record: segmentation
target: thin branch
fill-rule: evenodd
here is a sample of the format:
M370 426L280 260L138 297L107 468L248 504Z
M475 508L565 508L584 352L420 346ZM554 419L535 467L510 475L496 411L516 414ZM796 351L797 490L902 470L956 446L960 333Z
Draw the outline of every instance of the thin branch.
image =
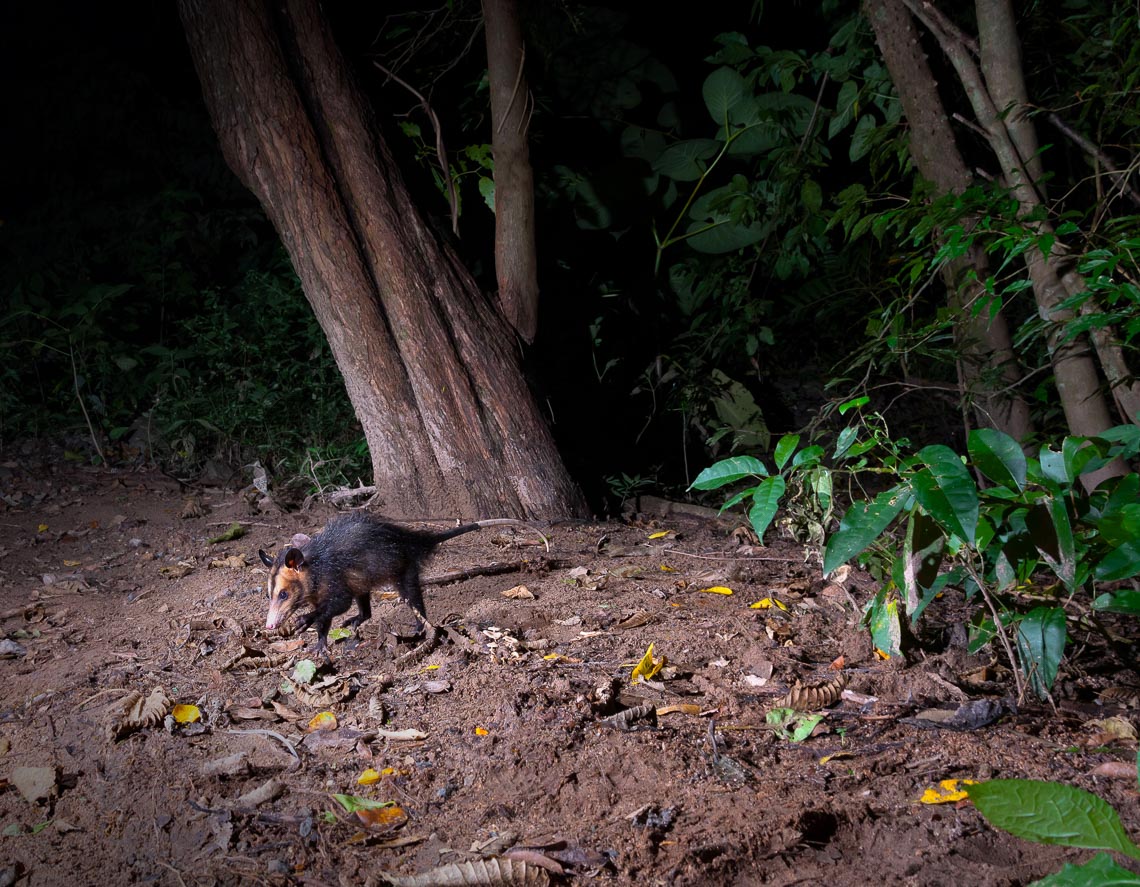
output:
M1129 171L1121 171L1101 148L1074 130L1054 112L1050 112L1045 116L1051 124L1107 170L1110 176L1116 180L1116 186L1122 194L1126 194L1136 206L1140 207L1140 193L1127 183Z
M442 134L442 129L439 119L426 98L415 88L377 61L373 61L374 66L413 94L420 102L423 109L428 116L436 135L436 144L437 162L440 168L447 193L447 198L449 203L453 233L458 236L459 232L458 225L459 208L457 191L450 170Z

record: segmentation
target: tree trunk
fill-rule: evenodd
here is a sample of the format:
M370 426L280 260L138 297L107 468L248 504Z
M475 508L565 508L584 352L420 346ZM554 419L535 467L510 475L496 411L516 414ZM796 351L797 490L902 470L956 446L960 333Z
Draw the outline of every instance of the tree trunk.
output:
M515 0L483 0L493 129L492 142L495 190L495 257L500 311L527 343L532 343L537 330L538 296L535 237L533 177L527 140L531 108L531 98L524 71L525 49Z
M1066 340L1064 326L1074 315L1061 304L1068 296L1056 269L1038 247L1025 250L1024 257L1040 315L1047 325L1046 339L1058 392L1069 429L1074 435L1095 436L1113 425L1107 402L1102 392L1096 364L1087 348L1085 336ZM1040 236L1054 233L1048 222L1034 219L1041 202L981 73L970 54L967 38L927 0L902 0L936 38L959 78L981 127L1002 169L1002 176L1026 219L1026 225ZM1123 475L1128 469L1120 459L1083 478L1087 486L1092 487L1107 477ZM1015 95L1016 89L1005 86L998 91L1007 95Z
M357 89L314 0L179 0L180 11L208 107L228 164L256 195L282 239L330 345L369 444L381 508L395 518L449 511L464 517L550 517L585 514L584 500L562 465L547 428L520 371L513 336L454 256L435 240L414 207L365 100Z
M987 297L981 282L989 276L987 256L980 248L973 249L970 254L944 265L943 274L956 315L955 336L961 356L960 369L964 396L970 401L979 424L1001 430L1018 440L1024 440L1032 430L1028 405L1015 391L1020 375L1005 317L1000 312L991 319L987 310L974 315L970 306ZM901 0L866 0L865 10L911 129L910 151L920 174L944 193L961 193L971 184L971 177L957 147L932 74L923 53L914 23ZM971 281L967 273L972 267L976 272Z

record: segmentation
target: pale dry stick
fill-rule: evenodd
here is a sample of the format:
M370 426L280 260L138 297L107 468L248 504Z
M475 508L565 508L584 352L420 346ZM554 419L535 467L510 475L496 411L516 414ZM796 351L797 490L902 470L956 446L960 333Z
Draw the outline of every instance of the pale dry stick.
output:
M277 740L283 744L300 766L300 758L292 744L282 735L278 732L264 729L247 729L243 730L233 729L228 729L227 732L231 734L242 735L255 734L267 736Z
M800 563L800 558L795 558L752 556L705 555L688 552L677 549L672 549L661 546L647 546L647 549L660 554L676 554L682 556L699 559L712 560L751 561L757 561L791 563Z
M102 464L106 465L107 461L101 448L81 393L79 388L78 373L77 367L75 361L74 350L69 342L69 354L73 372L73 383L77 399L78 400L91 436L92 442L94 446Z
M997 632L1011 665L1017 690L1019 703L1025 699L1025 688L1019 662L1009 641L996 604L981 577L977 573L972 564L967 564L966 568L969 575L974 580L990 610Z

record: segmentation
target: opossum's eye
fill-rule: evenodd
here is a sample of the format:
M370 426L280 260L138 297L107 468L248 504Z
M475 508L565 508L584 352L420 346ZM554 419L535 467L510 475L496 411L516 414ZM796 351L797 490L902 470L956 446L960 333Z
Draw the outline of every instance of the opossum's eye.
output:
M278 601L286 601L289 597L289 593L283 589L278 595Z

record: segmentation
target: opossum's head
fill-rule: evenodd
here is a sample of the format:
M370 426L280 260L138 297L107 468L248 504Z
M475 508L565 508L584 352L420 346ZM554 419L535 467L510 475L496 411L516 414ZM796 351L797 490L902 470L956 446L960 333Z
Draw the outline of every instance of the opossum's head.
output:
M264 564L270 568L267 586L269 608L266 620L266 630L277 629L288 616L306 601L310 584L309 569L301 546L309 541L308 537L299 534L292 539L293 543L272 559L263 550L259 550L259 555Z

